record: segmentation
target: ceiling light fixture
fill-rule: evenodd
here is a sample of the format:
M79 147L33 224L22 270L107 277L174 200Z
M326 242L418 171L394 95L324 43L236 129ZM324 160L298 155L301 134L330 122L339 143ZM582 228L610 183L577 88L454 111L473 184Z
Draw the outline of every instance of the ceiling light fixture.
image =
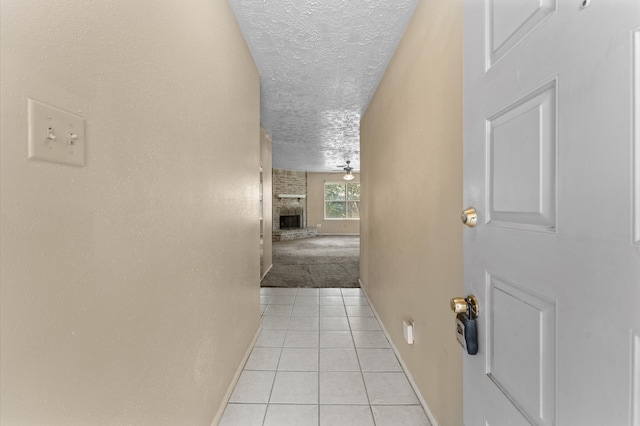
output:
M354 175L350 172L354 169L350 166L350 160L347 160L346 163L347 164L345 168L344 166L345 176L344 174L343 179L349 181L353 179L354 179Z

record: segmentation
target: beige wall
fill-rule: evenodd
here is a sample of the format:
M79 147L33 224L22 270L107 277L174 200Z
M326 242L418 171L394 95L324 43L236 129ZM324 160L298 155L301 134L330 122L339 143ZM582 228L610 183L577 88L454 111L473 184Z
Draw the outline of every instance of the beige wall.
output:
M308 226L314 226L321 225L317 230L318 235L327 234L360 234L360 221L356 220L324 220L324 182L345 182L342 178L343 173L313 173L309 172L307 178L308 200ZM354 179L350 182L359 182L359 174L354 174Z
M226 1L192 0L89 1L3 0L1 4L1 305L1 394L0 423L8 425L210 424L259 325L259 76ZM27 160L25 95L83 115L86 119L87 151L85 168Z
M461 349L455 339L452 313L449 309L449 298L462 294L462 227L459 220L462 196L462 0L421 0L402 41L361 123L361 175L364 205L361 232L361 277L366 290L409 368L432 412L441 425L462 425ZM409 316L415 321L415 345L406 345L402 333L402 320Z
M262 253L260 277L264 277L271 267L273 262L272 255L272 207L273 203L272 190L273 186L272 181L272 141L270 136L261 125L260 130L261 158L263 194L262 199L262 219L261 223L262 229Z

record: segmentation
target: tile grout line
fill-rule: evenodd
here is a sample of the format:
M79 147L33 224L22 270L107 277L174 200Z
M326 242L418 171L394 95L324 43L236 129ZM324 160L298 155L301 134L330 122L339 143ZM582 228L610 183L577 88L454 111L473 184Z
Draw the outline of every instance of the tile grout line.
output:
M289 324L291 320L292 311L289 316L289 321L287 324L287 328L285 332L285 338L282 343L280 350L280 354L274 375L274 377L269 395L267 399L267 403L263 420L262 424L265 425L266 420L269 409L271 405L271 399L275 385L275 382L277 377L280 360L282 356L282 352L284 349L284 345L288 331ZM271 305L271 301L274 299L271 299L269 305ZM296 290L296 296L297 294L297 288ZM295 302L295 297L294 300ZM292 310L293 312L293 307Z
M376 420L373 411L371 402L366 384L364 377L364 373L362 367L358 350L353 334L353 329L352 331L350 317L346 311L346 304L345 306L345 312L347 315L347 320L348 320L351 338L354 346L354 350L356 354L356 358L358 362L360 373L365 391L365 396L366 394L369 410L374 426L376 425ZM344 302L344 297L343 300Z

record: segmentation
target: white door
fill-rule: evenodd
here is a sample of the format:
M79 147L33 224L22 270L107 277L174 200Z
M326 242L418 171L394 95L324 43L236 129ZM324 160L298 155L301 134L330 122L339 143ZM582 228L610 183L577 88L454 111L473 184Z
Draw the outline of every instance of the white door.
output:
M464 420L466 425L640 425L640 0L465 0L464 116L465 206L478 209L478 225L464 231L465 294L474 294L479 299L479 352L476 356L464 355Z

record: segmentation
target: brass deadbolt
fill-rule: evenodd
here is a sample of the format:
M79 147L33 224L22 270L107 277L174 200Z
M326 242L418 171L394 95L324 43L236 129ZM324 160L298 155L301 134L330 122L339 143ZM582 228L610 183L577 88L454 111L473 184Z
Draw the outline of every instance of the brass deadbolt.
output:
M452 311L457 314L464 313L464 314L468 313L470 306L471 310L472 318L477 318L479 311L479 307L477 298L473 295L469 295L465 298L460 297L452 298L450 301L450 306Z
M466 299L461 297L455 297L457 298L452 298L450 302L450 306L452 311L457 314L460 313L466 313L468 309L468 307Z

